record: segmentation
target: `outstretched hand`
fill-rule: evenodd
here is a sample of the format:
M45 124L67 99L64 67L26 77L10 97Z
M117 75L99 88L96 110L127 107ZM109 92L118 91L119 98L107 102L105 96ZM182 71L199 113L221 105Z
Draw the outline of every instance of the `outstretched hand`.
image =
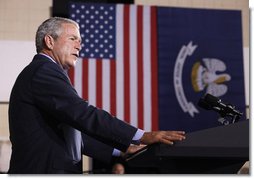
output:
M161 143L173 145L173 142L176 141L180 141L184 139L185 139L185 132L183 131L153 131L151 132L145 132L141 139L140 140L141 144L139 145L130 145L126 152L122 152L121 155L124 158L131 154L132 154L141 149L147 145L155 143Z
M145 147L147 146L142 144L140 145L130 145L127 150L126 152L121 152L121 156L124 158L131 154L132 154Z
M153 131L151 132L145 132L141 139L140 140L141 144L149 145L150 144L157 143L161 143L173 145L173 142L176 141L180 141L184 139L185 139L185 132L183 131Z

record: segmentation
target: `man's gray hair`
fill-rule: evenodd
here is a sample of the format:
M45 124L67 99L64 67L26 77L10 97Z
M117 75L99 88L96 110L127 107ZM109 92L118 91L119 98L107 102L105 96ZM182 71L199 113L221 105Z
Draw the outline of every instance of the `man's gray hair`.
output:
M69 23L73 24L79 28L79 24L74 21L70 19L59 17L53 17L46 20L39 26L37 31L36 34L36 49L37 53L40 53L45 46L44 39L45 36L48 35L52 36L55 39L57 39L59 35L60 35L62 31L62 26L60 26L64 23Z

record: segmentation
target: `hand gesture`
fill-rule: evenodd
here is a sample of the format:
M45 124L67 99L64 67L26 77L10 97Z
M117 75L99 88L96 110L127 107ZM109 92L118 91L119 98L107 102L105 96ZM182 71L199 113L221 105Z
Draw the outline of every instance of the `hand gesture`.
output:
M129 155L134 153L139 150L145 147L147 145L140 144L142 145L135 145L131 144L128 148L126 152L121 152L121 156L124 158L125 158Z
M149 145L150 144L157 143L161 143L173 145L173 142L176 141L180 141L184 139L185 139L185 132L183 131L153 131L151 132L145 132L141 139L140 140L141 144Z

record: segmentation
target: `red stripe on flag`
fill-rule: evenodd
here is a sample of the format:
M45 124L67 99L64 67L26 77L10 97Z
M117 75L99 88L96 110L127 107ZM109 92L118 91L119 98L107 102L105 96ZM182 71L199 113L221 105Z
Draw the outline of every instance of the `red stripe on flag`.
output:
M144 108L143 104L144 100L143 93L143 6L137 6L137 46L138 50L137 48L137 84L138 108L137 113L138 111L138 128L144 129L144 113L143 115Z
M88 64L88 59L85 59L85 57L82 61L82 95L83 99L88 100L88 78L89 74L88 76L89 71Z
M130 82L130 38L130 30L129 32L130 26L130 17L129 19L130 11L130 7L129 5L125 5L124 8L124 22L123 26L124 34L124 40L123 44L124 54L123 60L124 66L124 120L128 123L130 123L130 88L129 90Z
M152 102L151 100L152 108L151 106L152 112L151 110L152 122L152 131L154 131L158 130L158 120L159 116L158 109L158 71L157 46L157 18L156 13L157 15L156 8L157 7L151 7L151 82L151 94Z
M103 90L102 81L102 60L100 59L96 59L96 106L100 108L102 108L102 88Z
M72 69L71 67L68 71L68 75L73 86L74 86L74 66Z
M115 60L111 59L113 60L110 60L110 113L115 116L116 116L116 64Z

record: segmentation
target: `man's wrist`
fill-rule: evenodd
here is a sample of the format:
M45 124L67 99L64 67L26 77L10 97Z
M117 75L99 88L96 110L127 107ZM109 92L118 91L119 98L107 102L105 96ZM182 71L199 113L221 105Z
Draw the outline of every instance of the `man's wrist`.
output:
M112 156L120 157L119 156L121 155L121 151L117 149L114 148L113 153L112 151Z
M141 141L140 139L141 139L145 132L144 130L138 129L137 130L133 138L132 139L131 143L136 145L140 145Z

